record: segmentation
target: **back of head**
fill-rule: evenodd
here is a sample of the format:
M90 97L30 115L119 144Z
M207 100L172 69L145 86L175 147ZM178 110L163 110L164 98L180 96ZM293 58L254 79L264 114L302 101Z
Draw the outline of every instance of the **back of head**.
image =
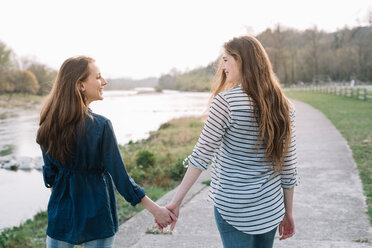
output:
M38 142L43 148L45 152L49 154L54 158L64 163L73 155L77 124L84 125L84 121L88 113L88 108L85 98L80 89L81 85L89 76L89 64L95 61L91 58L83 56L68 58L62 65L58 73L56 80L45 104L41 112L38 132L37 137Z
M260 146L264 143L266 157L272 161L276 171L280 171L282 168L284 156L287 152L291 138L291 122L289 113L290 107L289 102L283 93L277 78L274 73L269 59L267 54L260 42L255 38L250 36L236 37L224 44L225 52L232 56L238 64L241 79L240 81L242 89L255 101L255 114L261 134L261 138L258 142ZM223 71L219 70L219 80L214 95L218 94L221 89L226 89L227 82Z

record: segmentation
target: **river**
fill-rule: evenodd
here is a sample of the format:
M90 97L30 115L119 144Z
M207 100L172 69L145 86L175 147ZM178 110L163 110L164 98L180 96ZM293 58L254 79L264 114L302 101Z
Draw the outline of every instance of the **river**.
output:
M165 90L161 93L154 92L151 88L138 88L130 91L104 91L104 101L93 102L90 107L93 112L104 115L111 120L118 142L123 144L145 138L153 131L157 130L161 124L175 118L186 116L199 116L207 112L210 93L192 92L181 92ZM17 225L32 217L39 211L46 209L50 193L49 189L45 188L40 170L21 170L15 171L0 169L0 230ZM32 109L24 110L20 109L16 110L2 111L0 117L0 156L11 156L18 160L40 160L40 150L35 141L40 107Z

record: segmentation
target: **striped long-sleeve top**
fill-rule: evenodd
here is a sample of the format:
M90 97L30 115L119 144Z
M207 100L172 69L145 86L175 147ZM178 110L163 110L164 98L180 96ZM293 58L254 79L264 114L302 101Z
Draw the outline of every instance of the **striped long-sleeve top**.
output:
M290 110L292 138L288 152L285 157L282 172L275 175L271 162L265 158L265 143L260 148L256 145L260 134L257 121L254 115L254 100L243 91L240 85L216 95L211 104L209 115L196 145L191 155L187 158L189 165L202 170L207 169L208 165L212 163L211 185L208 199L212 201L221 215L226 221L237 229L249 234L259 234L268 232L278 226L282 220L285 212L282 192L282 188L290 188L297 184L297 176L296 163L297 165L295 128L294 121L294 109Z

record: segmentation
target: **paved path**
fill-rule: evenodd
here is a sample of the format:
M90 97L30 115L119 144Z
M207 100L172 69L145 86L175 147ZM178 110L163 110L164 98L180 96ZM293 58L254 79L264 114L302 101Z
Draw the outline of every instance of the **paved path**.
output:
M280 242L276 236L274 247L313 248L343 248L372 247L372 230L366 212L365 198L356 166L352 157L351 151L343 137L323 114L306 104L297 101L293 101L296 107L297 145L299 163L298 168L301 179L300 186L295 189L294 210L294 215L296 223L296 233L294 237ZM200 183L209 177L209 171L202 173L201 177L188 193L182 207L179 220L172 235L165 235L145 234L147 228L152 226L153 220L152 216L144 211L138 214L120 227L116 240L116 247L157 247L161 248L174 247L189 247L222 248L222 244L214 221L212 204L207 201L208 187ZM157 202L163 205L170 201L176 190L172 190ZM357 241L369 239L367 243Z

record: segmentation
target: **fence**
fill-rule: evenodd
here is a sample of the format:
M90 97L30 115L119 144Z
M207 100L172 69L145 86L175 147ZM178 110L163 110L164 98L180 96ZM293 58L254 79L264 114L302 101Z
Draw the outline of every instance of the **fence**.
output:
M293 88L290 89L293 90L298 90L307 91L318 92L348 97L366 101L372 99L372 91L368 90L366 89L368 88L356 87L334 86L328 86L313 85L309 86L297 86Z

